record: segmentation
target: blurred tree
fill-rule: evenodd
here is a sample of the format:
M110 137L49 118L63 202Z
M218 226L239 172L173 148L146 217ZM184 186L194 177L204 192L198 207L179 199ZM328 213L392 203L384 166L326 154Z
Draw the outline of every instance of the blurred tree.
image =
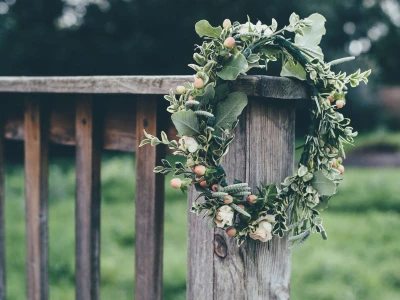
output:
M194 31L194 23L201 19L207 19L213 24L220 24L227 16L232 20L245 21L249 14L254 22L258 19L269 25L273 16L280 25L287 24L289 15L294 11L305 17L315 12L323 14L327 20L327 33L322 42L326 61L351 54L357 56L357 61L340 67L348 71L354 71L355 67L372 68L374 72L370 81L388 84L399 84L397 70L400 63L397 59L397 50L400 45L400 6L398 0L329 0L325 1L305 0L269 0L193 0L189 2L180 0L36 0L32 1L14 0L0 0L0 75L113 75L192 74L192 70L186 66L192 61L191 47L200 42ZM351 105L355 122L368 127L373 125L376 118L373 108L368 101L363 100ZM353 98L374 99L370 96L373 85L356 90ZM358 109L362 109L363 115L368 114L368 122L364 122L364 117L357 118ZM269 69L269 74L277 74L278 67Z

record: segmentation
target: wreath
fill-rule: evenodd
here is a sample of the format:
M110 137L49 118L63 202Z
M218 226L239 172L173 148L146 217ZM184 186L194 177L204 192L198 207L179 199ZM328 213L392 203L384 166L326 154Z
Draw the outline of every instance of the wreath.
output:
M211 218L213 226L226 230L227 235L236 238L239 247L248 237L268 243L274 234L282 238L285 233L289 234L290 248L302 245L313 232L321 233L323 239L328 238L319 213L328 205L330 197L336 193L344 171L342 160L345 156L344 145L353 143L353 139L357 134L350 125L350 119L344 117L339 111L346 103L347 86L356 87L361 82L367 83L370 70L363 72L358 71L350 75L342 72L337 73L331 70L332 66L355 59L348 57L326 63L319 44L325 32L325 17L316 13L302 20L294 12L289 19L289 24L278 30L277 22L274 18L271 25L265 25L258 21L255 25L249 21L243 24L225 19L222 26L212 27L206 19L196 23L195 28L198 35L205 38L201 46L197 44L193 58L196 63L188 65L196 72L193 82L176 87L176 93L172 90L164 97L170 104L166 110L172 114L172 121L178 132L179 141L169 140L165 132L161 132L161 139L145 132L145 138L139 146L149 143L153 146L163 144L174 150L173 154L185 157L186 163L177 162L173 165L166 159L162 159L162 165L155 168L154 172L164 174L172 172L175 176L182 175L183 179L176 177L171 180L171 187L187 192L189 185L193 185L200 194L190 210L198 215ZM248 184L237 180L228 184L221 162L234 138L233 132L238 123L238 117L247 104L247 96L241 92L230 92L228 83L253 68L267 69L268 62L282 61L281 76L292 77L306 81L310 89L311 106L310 110L311 120L305 139L297 173L285 179L280 185L263 183L252 191ZM286 33L294 35L292 39L284 37ZM204 200L198 201L202 196Z

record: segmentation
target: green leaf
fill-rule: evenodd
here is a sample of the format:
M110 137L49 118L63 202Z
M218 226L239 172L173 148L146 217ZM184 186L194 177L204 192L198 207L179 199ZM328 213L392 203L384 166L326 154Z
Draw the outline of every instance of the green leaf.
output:
M201 133L199 131L199 123L196 115L193 111L189 110L190 111L180 111L173 114L172 115L171 119L175 126L178 131L178 136L180 137L184 135L190 136Z
M286 77L292 77L296 78L300 80L306 80L306 72L300 63L295 63L290 59L289 59L282 68L280 75Z
M236 92L229 94L225 100L217 104L216 109L215 115L216 121L215 126L216 128L220 127L225 129L230 128L231 124L236 121L238 117L248 102L246 94L242 92Z
M311 184L314 189L322 196L330 196L336 193L336 187L335 183L326 177L321 170L320 170L313 173L313 177L311 181Z
M224 83L222 84L218 84L215 88L215 95L214 99L211 100L212 103L216 103L224 99L229 93L229 85L228 83Z
M196 23L195 26L196 33L201 37L206 36L214 38L219 38L222 31L222 29L220 26L216 27L212 27L210 24L207 20L201 20Z
M221 71L217 72L217 75L221 78L225 80L235 80L240 73L245 71L248 67L248 64L246 59L243 54L239 53L235 54L228 58L228 59L224 64L224 65Z
M301 166L298 170L298 175L299 177L303 177L308 171L307 167L303 165L301 165Z
M312 21L312 25L302 28L303 35L296 34L294 41L296 45L303 46L314 50L322 54L322 50L318 45L320 44L322 37L326 33L325 24L326 20L321 14L315 13L306 18Z
M196 96L196 101L198 101L200 102L200 106L204 106L208 104L210 100L214 98L215 94L215 92L214 88L212 84L208 84L205 88L204 94Z
M324 197L320 197L320 202L313 208L319 211L322 211L328 207L329 201L329 197L327 196L322 196Z

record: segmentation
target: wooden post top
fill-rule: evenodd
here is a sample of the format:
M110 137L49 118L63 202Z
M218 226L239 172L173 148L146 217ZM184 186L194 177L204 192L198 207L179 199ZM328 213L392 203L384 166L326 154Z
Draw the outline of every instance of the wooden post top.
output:
M167 94L171 88L181 85L185 82L193 82L193 76L73 76L71 77L0 77L0 92L37 93L70 93L111 94ZM254 76L241 76L231 84L231 91L241 91L245 93L249 96L254 96L279 99L303 99L308 97L308 92L307 85L303 82L297 80L281 77L276 77L260 75Z

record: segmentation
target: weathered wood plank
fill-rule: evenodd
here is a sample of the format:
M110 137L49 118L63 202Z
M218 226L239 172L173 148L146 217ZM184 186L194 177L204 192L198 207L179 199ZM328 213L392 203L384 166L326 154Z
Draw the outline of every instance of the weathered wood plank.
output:
M106 97L111 97L114 101L104 101L104 134L102 140L102 145L103 149L136 152L136 102L131 100L136 97L132 95L126 96L114 95ZM60 95L58 101L52 103L52 107L50 119L50 125L49 141L56 144L76 146L75 127L75 102L70 99L76 95ZM5 131L4 135L6 139L17 140L24 140L23 105L21 109L20 101L14 101L8 104ZM176 135L176 131L170 119L166 121L168 129L167 134L173 139ZM164 104L163 102L158 104Z
M4 140L3 136L4 128L4 112L2 108L0 111L0 300L6 300L6 271L5 248L5 192L4 187L5 189L4 182Z
M190 286L187 299L191 300L196 299L208 300L215 299L221 300L230 299L237 300L247 299L252 300L289 299L290 261L290 252L287 248L287 240L274 238L269 251L266 244L251 240L240 248L236 247L236 242L228 238L222 230L218 229L213 230L203 227L189 233L190 245L189 251L196 248L198 253L190 252L192 257L191 262L188 266L188 278L195 276L201 277L198 273L214 274L212 286L203 283ZM261 101L255 98L251 98L248 106L240 118L240 122L236 132L236 140L230 145L230 151L225 159L224 165L230 183L235 178L245 180L254 188L260 180L266 183L279 182L293 173L294 155L294 117L295 105L293 101L281 101L277 100ZM213 241L207 240L202 243L198 241L198 235L205 235L204 231L208 231L207 236L213 233L214 237ZM210 251L210 244L214 245L213 261L208 257L205 262L203 252ZM193 221L194 215L190 215L189 226Z
M170 89L182 84L187 81L193 81L193 76L78 76L74 77L0 77L0 92L49 93L60 93L121 94L167 94ZM251 96L258 96L282 99L302 99L307 97L308 91L304 83L294 80L286 78L266 76L242 76L232 86L233 90L240 90Z
M137 149L136 154L136 211L135 230L136 234L135 241L135 299L152 300L162 300L162 275L163 253L163 230L164 208L164 177L160 174L154 174L153 169L165 155L165 148L161 146L155 147L149 145ZM144 139L143 129L149 133L155 135L160 136L161 126L165 124L165 107L160 105L156 95L137 96L136 134L138 141Z
M48 193L48 104L36 98L27 98L25 102L25 116L24 120L25 142L25 188L26 210L26 243L27 297L28 300L44 300L48 299L48 211L47 207Z
M100 188L101 146L102 127L101 124L101 102L94 105L92 95L78 97L76 104L76 214L76 300L94 300L99 299L100 295L100 209L101 199Z

